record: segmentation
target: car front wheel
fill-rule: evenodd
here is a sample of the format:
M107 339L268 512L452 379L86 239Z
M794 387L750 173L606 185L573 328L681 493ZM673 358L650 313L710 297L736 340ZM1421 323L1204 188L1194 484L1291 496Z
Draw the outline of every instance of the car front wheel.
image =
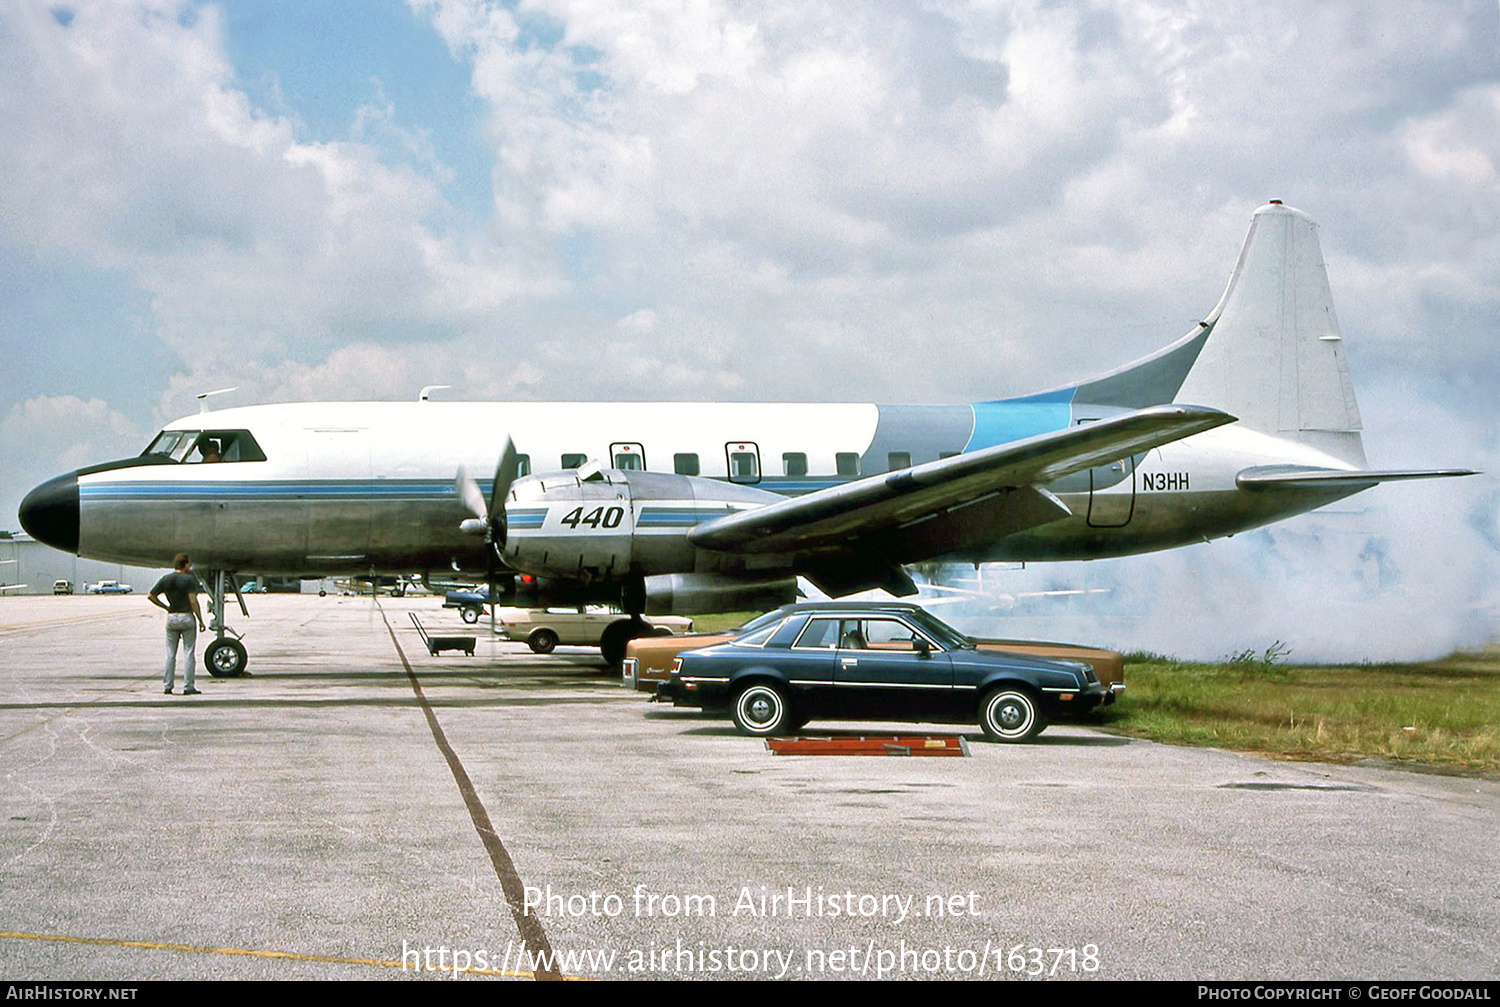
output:
M994 741L1016 743L1028 741L1037 736L1046 727L1046 722L1033 695L1026 690L1016 687L1002 687L990 693L980 702L980 723L985 735Z
M733 707L733 719L738 729L744 734L760 737L777 735L789 729L791 717L787 698L777 686L767 683L756 683L746 687L736 697Z

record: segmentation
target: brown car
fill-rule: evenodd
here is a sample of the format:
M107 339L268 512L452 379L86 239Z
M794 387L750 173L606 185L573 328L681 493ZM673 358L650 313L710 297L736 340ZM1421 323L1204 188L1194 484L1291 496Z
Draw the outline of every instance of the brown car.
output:
M793 612L815 607L818 603L803 603L782 608L762 616L737 629L718 633L634 639L628 643L622 667L622 676L627 686L638 691L655 693L659 684L668 680L675 657L683 651L716 645L727 641L745 631L785 617ZM1101 683L1115 694L1124 689L1123 655L1115 651L1063 643L1017 640L973 638L979 650L1003 651L1037 657L1068 659L1090 664ZM915 607L905 603L870 603L872 609L898 609Z

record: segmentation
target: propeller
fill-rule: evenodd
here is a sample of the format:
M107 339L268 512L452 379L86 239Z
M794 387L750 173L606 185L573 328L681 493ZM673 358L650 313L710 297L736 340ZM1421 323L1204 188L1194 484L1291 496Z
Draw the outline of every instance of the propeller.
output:
M495 611L498 594L498 572L501 554L507 539L505 501L518 475L519 465L512 438L507 438L495 471L489 503L485 504L484 496L477 483L461 465L455 483L458 494L474 517L465 520L461 526L464 531L472 533L483 532L485 538L486 574L490 606L490 626L493 638L495 631Z

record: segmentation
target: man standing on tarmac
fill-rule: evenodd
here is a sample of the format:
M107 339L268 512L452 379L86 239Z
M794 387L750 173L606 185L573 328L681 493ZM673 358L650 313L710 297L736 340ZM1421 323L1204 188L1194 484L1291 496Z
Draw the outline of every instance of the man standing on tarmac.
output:
M195 687L195 648L197 631L206 629L199 607L198 595L203 591L199 580L191 571L191 562L187 553L178 553L174 560L174 572L162 577L149 594L149 602L168 612L166 635L167 650L164 671L164 693L170 695L173 691L177 653L179 640L184 645L186 657L185 687L182 694L187 696L200 694ZM167 598L167 604L160 599L163 593Z

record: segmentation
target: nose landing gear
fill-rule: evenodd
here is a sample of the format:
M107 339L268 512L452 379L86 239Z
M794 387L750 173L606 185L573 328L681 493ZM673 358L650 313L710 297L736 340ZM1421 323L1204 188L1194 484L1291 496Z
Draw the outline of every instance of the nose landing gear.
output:
M233 573L225 571L212 571L209 576L212 582L210 603L212 614L211 629L216 637L204 650L204 665L212 677L238 677L245 674L248 661L247 650L240 641L241 635L226 625L224 604L227 587L233 594L243 615L248 619L248 610Z

